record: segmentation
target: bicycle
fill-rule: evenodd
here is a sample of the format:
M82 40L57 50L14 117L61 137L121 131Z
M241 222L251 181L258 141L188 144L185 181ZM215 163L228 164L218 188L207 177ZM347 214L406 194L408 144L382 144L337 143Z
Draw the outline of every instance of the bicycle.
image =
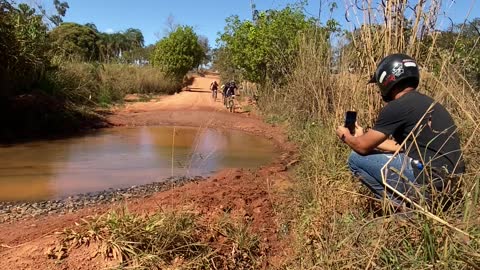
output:
M212 98L215 103L217 99L218 90L217 89L213 89L212 92Z
M235 97L234 95L230 95L230 96L226 98L226 102L225 102L227 110L228 110L233 113L235 109L234 97Z
M227 98L226 93L222 93L222 101L224 106L227 107Z

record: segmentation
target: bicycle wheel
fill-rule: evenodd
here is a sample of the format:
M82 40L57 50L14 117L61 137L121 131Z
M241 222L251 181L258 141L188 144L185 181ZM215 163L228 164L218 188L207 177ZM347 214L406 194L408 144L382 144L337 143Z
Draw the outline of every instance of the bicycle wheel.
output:
M229 111L233 113L234 111L234 103L233 99L230 99L229 102Z

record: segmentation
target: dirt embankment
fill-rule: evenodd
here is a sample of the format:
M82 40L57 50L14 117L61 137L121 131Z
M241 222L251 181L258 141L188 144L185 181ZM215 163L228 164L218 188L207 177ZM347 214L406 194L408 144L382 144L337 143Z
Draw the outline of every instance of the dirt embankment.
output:
M281 153L273 163L257 170L229 169L220 172L204 181L191 183L156 194L148 198L136 199L83 209L74 213L41 217L18 221L12 224L0 224L0 269L95 269L99 267L98 260L91 258L91 254L78 254L67 257L60 265L46 257L45 251L53 245L56 237L53 233L72 226L82 218L95 214L99 214L126 204L130 210L141 213L150 213L158 209L186 209L199 214L206 223L225 213L226 208L231 215L248 220L253 233L258 234L267 253L268 263L264 266L269 268L273 265L278 265L289 251L287 242L280 239L279 232L280 223L275 212L275 206L288 200L284 196L290 184L287 169L296 161L296 148L287 142L285 134L277 127L270 126L256 116L241 112L232 114L226 111L220 100L213 102L208 87L214 79L218 81L218 77L208 76L196 78L189 90L173 96L164 97L147 102L136 102L116 109L107 117L110 123L117 126L162 125L195 126L236 129L270 138L278 147Z

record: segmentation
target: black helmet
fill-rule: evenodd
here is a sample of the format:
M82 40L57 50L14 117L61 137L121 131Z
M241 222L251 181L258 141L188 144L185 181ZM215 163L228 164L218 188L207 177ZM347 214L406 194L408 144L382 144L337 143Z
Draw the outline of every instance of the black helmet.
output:
M376 70L369 83L376 83L380 89L383 100L387 102L391 101L390 94L395 85L402 81L411 80L411 86L416 88L418 86L420 78L419 69L417 64L413 58L407 55L403 54L392 54L382 59L378 65Z

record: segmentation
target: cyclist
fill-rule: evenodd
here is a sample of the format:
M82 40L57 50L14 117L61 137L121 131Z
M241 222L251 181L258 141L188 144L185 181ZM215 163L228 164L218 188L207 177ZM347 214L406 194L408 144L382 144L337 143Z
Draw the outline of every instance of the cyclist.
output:
M235 90L238 89L236 85L235 81L232 80L229 84L228 88L226 92L226 97L235 96Z
M211 83L210 88L213 92L214 91L218 90L218 84L215 80Z
M227 91L228 90L230 86L230 82L226 82L222 87L222 93L224 97L226 97Z
M224 105L226 105L227 92L228 88L229 90L230 82L226 82L223 86L222 84L222 93Z
M235 91L237 88L235 81L232 80L229 84L229 85L226 91L225 90L224 103L225 105L232 113L234 109L234 103L233 98L235 95Z
M211 83L210 88L212 91L212 96L215 100L216 99L218 88L218 82L217 84L216 80L215 80Z

